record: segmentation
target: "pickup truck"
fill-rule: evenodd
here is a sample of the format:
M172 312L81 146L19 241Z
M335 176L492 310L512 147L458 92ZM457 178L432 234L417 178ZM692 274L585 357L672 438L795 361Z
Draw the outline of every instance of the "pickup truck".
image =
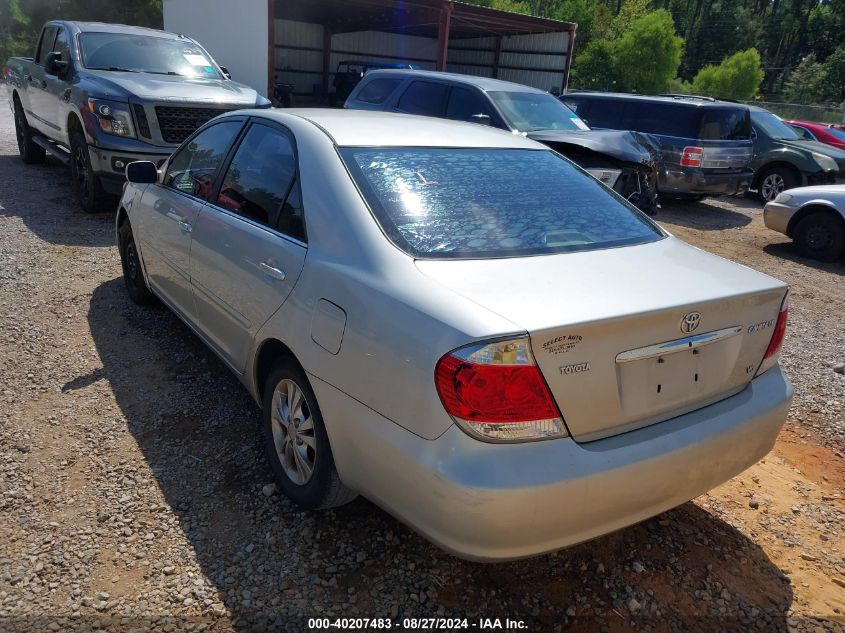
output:
M50 21L43 27L32 58L14 57L7 62L4 72L9 92L9 103L14 113L18 147L24 163L42 163L47 151L71 167L72 184L84 211L98 211L122 189L127 164L142 159L160 164L203 123L223 112L243 108L268 108L272 104L250 87L232 81L227 70L217 64L199 43L185 36L147 28L84 22Z

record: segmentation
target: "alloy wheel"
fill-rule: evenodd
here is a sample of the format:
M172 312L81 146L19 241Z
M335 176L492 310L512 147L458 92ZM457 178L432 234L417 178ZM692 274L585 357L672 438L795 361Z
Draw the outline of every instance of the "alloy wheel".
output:
M272 434L277 457L288 478L296 485L306 485L311 479L315 471L317 444L313 420L303 391L293 380L285 379L278 383L273 394L271 417Z
M783 177L778 173L772 173L765 176L761 185L761 192L764 199L768 201L774 200L785 188L785 182Z

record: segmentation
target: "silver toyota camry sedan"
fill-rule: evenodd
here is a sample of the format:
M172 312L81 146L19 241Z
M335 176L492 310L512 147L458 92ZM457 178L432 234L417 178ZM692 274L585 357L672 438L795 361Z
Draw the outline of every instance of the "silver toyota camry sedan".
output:
M507 560L556 550L629 525L684 503L739 473L768 453L785 419L793 389L777 364L787 320L787 288L781 281L691 247L675 238L564 157L520 135L438 119L359 111L267 110L225 114L204 125L158 169L151 163L131 163L115 224L127 291L139 305L158 298L174 311L235 373L260 405L268 458L283 493L305 508L336 506L362 494L448 551L473 560Z

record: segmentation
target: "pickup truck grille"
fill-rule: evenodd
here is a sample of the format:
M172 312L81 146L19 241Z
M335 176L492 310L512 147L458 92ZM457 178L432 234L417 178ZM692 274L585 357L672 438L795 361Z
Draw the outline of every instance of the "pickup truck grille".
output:
M139 134L147 139L151 138L151 133L144 106L140 104L133 104L132 107L134 112Z
M181 143L199 127L214 117L231 109L172 106L156 106L155 111L163 139L166 143Z

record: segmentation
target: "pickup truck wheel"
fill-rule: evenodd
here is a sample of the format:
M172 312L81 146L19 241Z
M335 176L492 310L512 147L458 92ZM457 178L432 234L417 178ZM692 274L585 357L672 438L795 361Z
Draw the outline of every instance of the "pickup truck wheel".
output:
M799 185L798 179L790 169L782 167L772 167L764 172L759 181L757 186L758 196L761 202L766 203L774 200L779 194L785 190L793 188Z
M20 102L16 99L14 105L14 113L16 136L20 155L24 163L29 164L36 164L43 163L45 159L45 150L33 141L33 133L27 122L26 117Z
M263 434L266 453L280 490L294 502L307 509L329 508L339 506L353 500L357 495L342 484L335 467L331 450L316 397L303 371L291 361L280 361L270 373L265 384L262 415Z
M796 226L793 233L795 245L802 256L826 262L831 262L840 258L845 252L845 223L831 214L823 212L814 212L801 219Z
M85 212L91 213L103 210L109 198L102 187L99 179L93 170L90 160L88 146L82 134L78 131L71 136L71 169L72 183L80 205Z
M139 305L149 305L155 302L155 296L151 293L146 284L143 269L134 239L130 224L127 220L120 227L118 233L118 244L125 285L130 298L133 302Z

